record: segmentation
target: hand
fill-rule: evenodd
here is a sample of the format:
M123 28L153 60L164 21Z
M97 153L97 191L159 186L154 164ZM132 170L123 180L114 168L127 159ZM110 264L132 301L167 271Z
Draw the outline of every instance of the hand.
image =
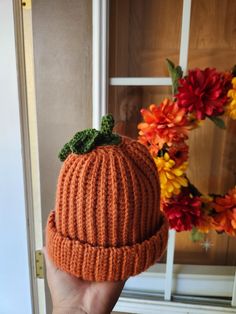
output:
M125 282L95 282L83 281L83 280L61 271L53 264L48 255L46 248L44 246L43 251L45 259L47 272L47 279L52 299L53 307L53 314L107 314L111 312L119 297Z

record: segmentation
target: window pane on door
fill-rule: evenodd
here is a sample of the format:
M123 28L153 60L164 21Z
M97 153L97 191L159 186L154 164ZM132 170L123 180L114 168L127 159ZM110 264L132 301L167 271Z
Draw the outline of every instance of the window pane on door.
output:
M192 0L190 34L188 66L190 68L194 68L198 67L202 68L207 67L216 67L219 71L230 70L236 61L236 0Z
M192 0L189 53L189 57L188 68L197 68L214 67L221 71L230 70L236 62L236 35L235 30L236 4L236 0ZM189 142L190 148L190 161L188 175L190 179L202 193L226 193L228 189L233 187L236 182L236 164L235 160L236 152L236 124L234 120L227 121L227 130L222 130L213 125L211 121L204 121L201 127L191 133ZM199 243L193 244L189 238L189 233L183 233L177 234L176 243L175 263L200 264L229 265L235 265L236 261L236 242L234 238L225 235L219 235L214 232L210 232L205 239Z
M179 52L182 12L182 0L167 0L163 1L151 0L110 0L110 40L110 60L109 73L110 77L141 77L168 76L168 74L164 60L168 58L178 63L179 56Z
M182 1L160 0L137 0L133 1L111 0L110 23L110 65L109 72L111 77L124 77L135 76L139 77L162 76L168 76L164 59L168 57L178 64L182 11ZM235 32L236 0L192 0L189 55L188 68L215 67L219 70L228 70L235 64L236 49ZM204 121L199 128L191 132L189 141L190 151L190 157L188 175L190 179L202 193L224 193L236 184L236 122L231 120L226 122L228 127L225 131L218 128L210 121ZM171 96L171 88L158 86L137 86L133 87L117 86L110 86L109 93L109 111L115 116L117 132L136 138L138 134L137 125L142 119L140 109L153 103L160 104L164 97ZM236 265L236 243L235 239L224 234L220 235L215 232L210 232L201 242L193 243L188 232L177 233L176 240L175 263L181 264L224 265ZM173 19L173 9L177 13Z

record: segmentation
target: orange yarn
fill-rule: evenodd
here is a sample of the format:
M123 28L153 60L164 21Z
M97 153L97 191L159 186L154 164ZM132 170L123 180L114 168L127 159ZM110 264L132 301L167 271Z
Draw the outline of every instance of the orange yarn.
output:
M155 164L146 147L127 137L123 137L120 145L100 146L88 153L79 155L70 154L65 161L61 169L57 187L55 211L51 212L48 219L46 231L46 243L49 254L58 268L85 280L96 281L116 281L126 279L143 271L158 260L166 248L168 229L167 220L160 211L160 189L159 180Z

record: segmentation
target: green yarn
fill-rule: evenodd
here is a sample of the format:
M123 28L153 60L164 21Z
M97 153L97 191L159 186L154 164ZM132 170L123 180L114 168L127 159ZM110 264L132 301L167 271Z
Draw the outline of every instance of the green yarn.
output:
M100 132L105 135L109 135L108 136L113 133L112 132L114 125L114 119L112 115L111 114L107 115L102 118L101 125L101 130Z
M112 133L114 125L114 120L112 115L108 114L102 118L101 125L101 130L99 131L95 129L87 129L76 133L72 139L67 143L63 147L58 156L61 161L63 161L67 158L69 154L73 153L78 154L82 154L90 152L93 149L98 146L111 145L118 145L121 141L121 137L117 134Z

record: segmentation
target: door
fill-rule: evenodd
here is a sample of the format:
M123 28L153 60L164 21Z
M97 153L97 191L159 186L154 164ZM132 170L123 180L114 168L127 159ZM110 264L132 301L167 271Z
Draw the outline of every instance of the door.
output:
M137 125L141 120L140 108L145 108L152 104L159 105L164 98L172 96L171 83L168 79L168 72L165 59L168 58L176 64L180 64L184 69L214 67L219 71L230 70L235 62L235 30L234 23L236 15L236 1L196 0L162 1L148 0L128 1L110 0L109 5L109 30L108 103L108 111L113 113L117 122L116 130L121 133L137 139L138 133ZM170 299L172 294L186 297L191 294L192 298L202 295L209 296L232 297L233 289L233 278L235 271L235 256L236 243L235 238L214 232L208 233L201 241L194 243L190 238L190 232L171 233L168 248L168 257L164 256L162 260L163 265L156 266L147 276L143 275L142 280L132 279L126 285L127 291L137 290L164 293L165 299ZM189 141L190 151L190 163L188 173L188 177L202 193L210 193L223 194L235 185L235 161L233 157L236 149L235 140L236 124L234 120L226 121L227 128L224 132L218 128L210 121L203 122L200 128L191 132ZM216 281L223 276L232 276L231 283L228 287L228 295L226 296L227 285L225 281ZM161 284L162 274L166 274L166 278ZM200 284L203 280L208 283L204 287ZM220 286L225 288L219 291Z
M92 123L92 49L92 2L85 0L73 0L69 3L63 0L49 1L36 0L32 1L27 1L15 0L14 2L19 11L18 16L22 22L22 26L19 22L18 28L22 28L22 36L24 52L25 74L27 93L27 111L25 115L29 136L27 143L29 150L29 159L31 163L32 205L30 209L32 216L30 222L34 239L34 246L31 246L31 251L40 250L44 243L44 232L49 212L54 208L55 200L56 185L61 163L57 157L62 145L77 131L91 127ZM34 312L42 314L53 312L50 295L46 280L34 277L35 283L33 290L36 302ZM26 167L30 167L27 162Z
M177 65L180 61L181 29L183 17L183 1L162 1L152 0L124 1L110 0L109 73L110 80L109 95L109 105L108 110L113 113L117 122L117 131L135 138L139 137L137 126L141 119L140 109L152 104L160 104L164 98L171 95L171 86L155 83L155 79L169 76L165 58L171 59ZM230 70L235 62L235 54L236 50L234 24L236 13L236 1L218 1L192 0L191 12L189 46L186 57L187 68L198 68L215 67L218 71ZM235 139L236 129L236 121L228 120L226 132L219 129L210 121L204 121L201 127L190 133L190 161L188 175L190 181L194 183L202 193L209 193L224 194L236 184L236 164L233 157L236 151ZM180 264L223 265L236 265L236 243L235 239L224 234L220 235L215 232L210 232L203 241L196 243L191 242L189 231L176 234L175 263ZM152 78L150 86L146 82L147 78ZM204 241L210 243L209 247L204 246Z
M117 122L116 127L119 132L137 138L137 125L141 118L139 110L153 102L158 103L172 92L164 60L167 56L176 63L180 63L185 67L195 67L216 66L220 71L232 65L230 59L235 51L233 40L233 21L235 21L235 1L197 1L131 0L92 1L77 1L70 1L70 6L63 0L49 2L33 1L32 14L33 42L34 46L36 110L32 115L37 117L38 160L40 169L40 194L42 223L44 227L49 212L54 206L55 189L60 163L55 160L61 145L76 131L92 126L97 127L98 121L106 111L112 112ZM200 243L192 244L187 233L177 234L174 253L174 236L173 232L169 244L169 255L164 257L160 266L156 265L147 272L128 281L123 295L117 309L132 313L137 310L138 299L142 306L138 313L152 312L149 305L150 298L156 302L151 309L156 313L160 309L168 311L170 306L178 308L178 303L164 302L165 294L168 301L173 297L182 304L180 311L188 307L190 314L201 307L206 309L201 303L208 302L214 297L214 301L230 306L232 297L235 303L233 289L235 268L234 241L225 235L208 234L207 238L211 245L208 251ZM195 132L190 140L191 154L203 170L197 172L190 166L192 180L204 191L220 191L235 183L227 164L221 157L228 158L227 147L236 147L225 143L233 140L234 128L230 128L223 135L213 125L208 123L200 130ZM199 152L199 139L205 148L206 133L211 143L207 151L207 162ZM182 37L188 40L188 31L181 26L188 24L191 19L190 29L189 51L185 40L181 43ZM212 307L204 312L221 313L225 309ZM49 292L46 290L47 312L51 311ZM191 299L200 302L196 307L187 305L186 301ZM206 290L208 298L199 298ZM93 12L93 39L92 36L92 8ZM224 151L222 155L217 155L218 150ZM232 16L229 23L225 16ZM145 301L144 294L148 297L149 301ZM107 11L108 1L111 7ZM109 27L109 45L107 45ZM175 260L171 259L173 252ZM135 298L129 297L136 294ZM216 143L220 148L216 149Z

